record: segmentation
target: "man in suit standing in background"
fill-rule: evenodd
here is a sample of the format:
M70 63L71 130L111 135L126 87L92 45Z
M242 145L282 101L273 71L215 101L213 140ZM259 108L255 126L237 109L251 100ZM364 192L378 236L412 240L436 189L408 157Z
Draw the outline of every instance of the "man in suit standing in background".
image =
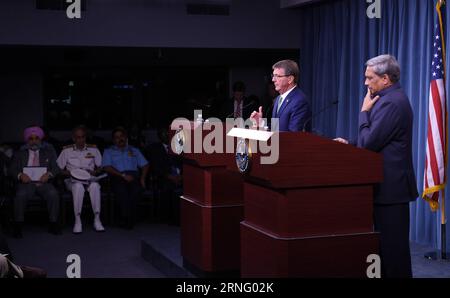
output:
M238 81L233 84L233 94L232 98L223 103L221 111L222 116L221 117L224 122L228 118L241 118L245 120L249 118L251 114L257 107L258 103L245 96L246 88L245 83Z
M383 55L370 59L366 64L365 83L368 88L359 116L359 130L357 146L366 149L383 154L383 182L375 187L374 198L374 218L375 230L380 232L380 247L382 271L382 277L393 278L407 278L412 276L411 260L409 242L409 231L410 225L409 202L414 201L418 195L412 160L412 143L413 113L407 96L400 85L400 67L395 57L388 55ZM348 144L347 140L338 137L337 141Z
M272 131L289 131L293 132L300 131L311 131L311 111L310 104L306 98L306 95L298 88L299 72L299 68L297 62L290 60L283 60L274 64L273 67L272 80L274 83L276 91L280 94L275 101L272 114L272 119L278 118L278 125L272 125ZM258 111L254 111L250 117L258 126L265 126L262 122L263 114L263 110L261 106Z
M18 180L16 191L16 196L14 199L14 217L15 221L13 235L18 238L22 238L22 227L27 200L36 194L46 200L50 223L49 232L53 234L61 234L60 228L57 223L60 199L57 190L50 182L52 178L59 174L60 170L56 162L57 157L55 151L52 146L43 145L42 140L44 137L44 131L38 126L29 127L24 130L24 138L26 145L16 152L10 165L9 171L11 176ZM46 172L36 181L32 181L31 177L24 173L24 168L31 168L34 167L46 168Z
M159 128L157 132L159 142L152 144L149 149L149 158L150 168L158 194L157 209L159 219L165 220L168 223L178 225L179 223L179 198L182 194L182 175L183 161L180 156L170 153L170 141L167 127Z

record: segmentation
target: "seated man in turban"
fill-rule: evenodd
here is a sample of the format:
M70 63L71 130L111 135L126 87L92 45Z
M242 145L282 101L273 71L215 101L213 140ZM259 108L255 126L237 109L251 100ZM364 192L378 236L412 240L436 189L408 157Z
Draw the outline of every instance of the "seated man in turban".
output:
M34 126L25 129L24 134L25 146L16 152L10 165L9 169L10 175L18 180L14 202L14 218L15 220L13 233L16 238L22 238L22 227L24 220L24 213L26 206L27 200L31 198L36 194L47 201L47 207L49 214L49 222L50 220L49 232L56 235L61 233L59 225L57 224L59 209L59 195L55 187L49 181L58 174L60 170L56 162L56 153L52 146L42 146L42 140L45 134L40 127ZM43 173L38 177L29 177L32 172Z

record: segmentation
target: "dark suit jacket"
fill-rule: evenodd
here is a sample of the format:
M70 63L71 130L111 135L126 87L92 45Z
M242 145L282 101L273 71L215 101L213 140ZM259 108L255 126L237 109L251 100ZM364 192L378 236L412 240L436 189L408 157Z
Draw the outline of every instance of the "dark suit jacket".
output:
M57 165L56 161L57 157L56 158L56 153L53 147L49 146L43 146L39 151L40 166L47 167L48 172L55 176L61 171ZM14 155L9 167L9 173L12 177L17 179L18 174L22 172L24 167L26 167L28 163L29 155L28 149L23 147L17 151Z
M223 122L227 118L234 118L234 99L230 99L223 103L221 110L221 119ZM253 111L257 111L259 107L258 108L258 103L254 102L253 102L246 97L245 96L243 103L243 113L242 118L245 120L249 119Z
M172 173L174 167L178 168L181 172L182 166L182 160L177 156L169 154L166 151L163 144L161 142L150 145L149 150L150 156L149 154L149 159L150 169L153 175L161 178L165 178Z
M401 87L399 83L383 90L377 94L381 97L370 112L361 112L359 118L359 125L358 146L379 153L383 154L383 182L375 188L375 197L374 202L377 204L393 204L410 202L415 200L418 196L416 181L412 161L412 141L413 113L408 98Z
M273 109L272 118L278 118L279 122L278 131L289 131L293 132L302 131L304 127L306 122L308 121L305 128L307 132L311 130L311 110L310 105L307 99L305 94L297 87L295 87L284 100L278 112L277 111L280 98L279 96L276 100ZM276 128L272 126L272 130L276 130Z

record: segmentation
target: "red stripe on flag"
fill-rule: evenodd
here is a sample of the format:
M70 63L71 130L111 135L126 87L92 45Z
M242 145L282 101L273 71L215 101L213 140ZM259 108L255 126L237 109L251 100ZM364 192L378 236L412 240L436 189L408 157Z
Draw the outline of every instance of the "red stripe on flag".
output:
M440 181L437 162L435 152L434 140L432 136L433 134L431 123L431 121L428 121L428 143L430 155L430 165L433 178L434 185L439 185Z
M431 82L431 88L433 104L436 115L437 127L439 128L439 132L441 144L441 148L444 149L444 145L443 140L444 140L443 125L442 108L442 104L437 83L435 80Z
M429 186L428 181L428 158L426 155L425 166L425 175L424 179L425 183L424 189L428 189Z

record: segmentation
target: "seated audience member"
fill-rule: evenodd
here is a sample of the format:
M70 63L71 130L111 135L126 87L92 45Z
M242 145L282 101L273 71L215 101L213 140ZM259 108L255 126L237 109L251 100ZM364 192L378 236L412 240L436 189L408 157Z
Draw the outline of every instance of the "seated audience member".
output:
M10 164L9 171L11 176L17 179L16 194L14 201L14 218L13 235L18 238L22 238L22 225L24 221L24 212L26 207L27 201L36 194L47 201L47 205L50 225L49 232L56 235L62 233L57 222L59 211L59 194L51 182L51 179L57 175L60 171L56 163L56 157L55 150L51 147L47 145L43 145L41 141L44 136L44 131L39 127L35 126L24 129L24 138L26 145L16 152ZM43 173L38 177L29 177L29 173ZM28 174L24 173L25 168Z
M90 145L86 144L87 127L79 126L73 129L72 134L73 145L65 146L58 158L57 163L65 176L70 176L72 171L78 169L87 170L93 177L100 173L101 167L102 157L100 152L95 145ZM75 220L73 229L73 233L78 234L82 232L81 210L82 210L85 191L89 192L93 212L95 216L93 226L96 232L101 232L105 230L100 219L101 199L100 186L97 181L89 181L77 180L75 177L65 179L65 183L68 190L72 192Z
M9 270L8 261L4 255L0 254L0 278L4 278L8 276Z
M113 130L112 135L114 145L106 149L103 156L102 166L111 178L111 187L113 192L120 207L121 219L120 225L128 229L132 229L135 223L137 203L142 193L142 189L145 188L145 181L149 167L147 161L140 151L140 150L128 144L127 132L124 128L119 127ZM143 170L140 176L139 169Z
M3 153L6 158L11 159L14 152L13 148L9 145L5 144L1 144L0 147L0 152Z
M39 268L24 266L18 266L13 263L13 259L5 238L0 232L0 278L44 278L48 275L45 271Z
M10 160L4 153L0 151L0 199L4 196L6 191L5 187L6 183L7 170L9 165ZM1 210L1 205L0 208Z
M12 262L13 260L11 252L4 236L0 233L0 278L5 278L14 277L21 278L23 277L23 273L19 267L15 266Z
M152 174L156 179L156 186L160 196L160 200L158 203L158 216L162 219L167 220L168 223L175 224L179 224L179 197L182 193L182 177L181 173L182 167L182 162L178 155L169 154L169 139L167 129L160 129L157 131L159 142L151 145L150 148L150 161Z
M7 254L12 261L12 257L10 249L7 243L6 239L3 235L1 231L0 232L0 254Z
M10 159L0 150L0 228L4 228L8 227L9 213L7 209L7 204L4 202L7 202L10 190L9 187L9 181L7 175L7 171Z

